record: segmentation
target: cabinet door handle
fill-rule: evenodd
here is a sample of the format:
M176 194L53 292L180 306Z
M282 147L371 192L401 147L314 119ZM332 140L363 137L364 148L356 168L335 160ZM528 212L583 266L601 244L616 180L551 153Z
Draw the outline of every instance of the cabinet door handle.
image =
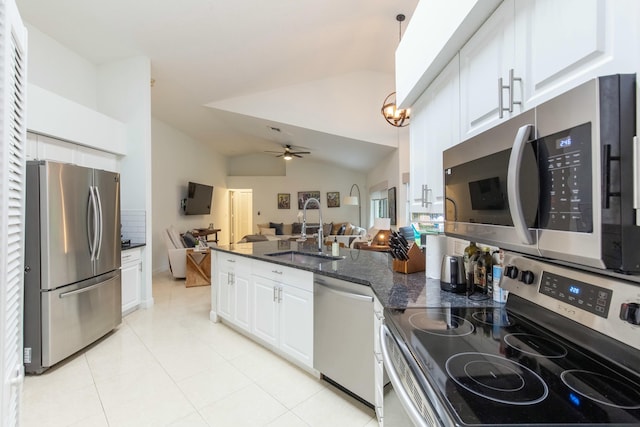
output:
M231 263L235 263L236 261L232 259L227 259L226 261Z
M512 113L514 109L514 105L522 105L522 101L514 101L514 95L515 91L514 82L522 82L522 79L518 77L514 77L514 69L510 69L509 72L509 101L510 103L509 108L509 112Z
M282 301L282 287L279 287L278 290L278 302L281 303Z
M277 298L278 293L277 288L275 285L273 288L273 301L276 302L277 302L278 296Z
M508 86L504 86L503 83L503 79L501 76L498 80L498 111L499 117L501 120L504 116L504 111L510 109L505 109L503 106L503 91L505 88L508 89Z
M282 271L274 270L271 271L276 274L282 275L283 273Z

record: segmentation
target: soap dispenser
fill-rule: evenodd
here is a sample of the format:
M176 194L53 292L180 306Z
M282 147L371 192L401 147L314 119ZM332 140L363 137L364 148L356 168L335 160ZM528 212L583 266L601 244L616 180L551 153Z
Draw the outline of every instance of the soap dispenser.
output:
M334 241L332 243L332 256L339 256L339 244L337 240L337 237L334 237Z

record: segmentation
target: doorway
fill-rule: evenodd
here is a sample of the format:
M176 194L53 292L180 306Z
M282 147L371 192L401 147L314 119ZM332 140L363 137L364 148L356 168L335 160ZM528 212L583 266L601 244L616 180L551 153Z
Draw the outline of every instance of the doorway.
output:
M230 243L236 243L245 236L252 233L253 226L252 221L252 190L240 189L238 190L229 190L230 222Z

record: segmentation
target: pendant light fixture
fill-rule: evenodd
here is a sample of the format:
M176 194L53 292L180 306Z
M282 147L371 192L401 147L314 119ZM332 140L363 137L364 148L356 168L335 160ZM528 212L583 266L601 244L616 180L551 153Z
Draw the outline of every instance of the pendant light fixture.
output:
M398 109L396 102L396 92L392 92L384 100L381 112L386 121L393 126L398 127L403 127L409 125L410 113L410 109ZM399 42L401 39L401 29L402 23L405 19L405 14L399 14L395 17L399 24Z

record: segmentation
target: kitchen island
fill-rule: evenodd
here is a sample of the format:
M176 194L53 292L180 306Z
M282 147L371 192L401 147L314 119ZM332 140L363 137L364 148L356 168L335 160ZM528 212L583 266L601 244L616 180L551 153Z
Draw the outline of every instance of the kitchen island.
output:
M212 262L212 298L211 321L223 319L225 323L314 375L335 385L375 409L379 422L383 417L387 378L383 368L380 332L384 319L394 313L416 310L436 316L437 328L445 327L448 318L453 320L453 329L457 327L457 314L462 310L494 307L500 311L503 306L484 296L476 298L440 290L440 280L427 278L424 271L408 274L393 272L391 257L388 253L341 248L337 258L326 252L319 253L314 241L268 241L213 247L216 254Z
M268 255L280 252L297 251L314 253L314 242L278 241L265 241L267 242L245 243L214 247L214 250L304 270L317 274L355 283L370 287L378 300L384 308L401 309L416 307L440 307L444 305L453 306L491 307L499 305L489 298L480 300L469 298L463 294L455 294L440 290L439 280L426 278L424 271L410 274L397 273L392 270L392 259L389 254L371 251L364 251L342 248L340 250L341 260L329 260L315 265L301 264L287 261Z

